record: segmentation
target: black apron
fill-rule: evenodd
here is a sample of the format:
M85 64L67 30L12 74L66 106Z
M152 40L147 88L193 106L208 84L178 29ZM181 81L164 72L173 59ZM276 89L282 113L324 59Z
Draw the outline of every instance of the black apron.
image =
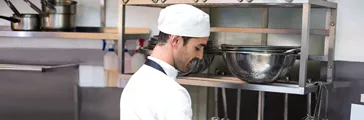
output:
M145 63L145 65L147 65L157 70L162 72L163 73L167 75L166 73L160 65L154 61L149 59L147 59Z

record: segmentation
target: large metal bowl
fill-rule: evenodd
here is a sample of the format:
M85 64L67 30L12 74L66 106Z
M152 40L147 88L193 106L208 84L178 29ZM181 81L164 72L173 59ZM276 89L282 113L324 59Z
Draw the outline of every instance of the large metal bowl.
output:
M275 81L279 78L284 77L290 70L293 66L297 56L299 55L295 54L275 53L252 52L237 51L222 51L224 61L227 65L229 71L235 76L242 80L252 83L270 83Z
M283 53L289 50L296 49L300 48L296 46L270 46L254 45L236 45L226 44L222 44L221 47L222 50L225 51L240 51L251 52L255 52L272 53Z

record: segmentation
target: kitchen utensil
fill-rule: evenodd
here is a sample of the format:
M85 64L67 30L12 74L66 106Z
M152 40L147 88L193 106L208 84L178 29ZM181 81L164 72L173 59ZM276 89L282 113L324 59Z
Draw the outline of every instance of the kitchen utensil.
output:
M39 15L35 14L20 14L20 13L9 0L4 0L10 8L14 13L12 17L0 16L0 18L7 20L11 22L11 29L14 31L40 31L41 29L41 19Z
M42 29L49 31L73 31L75 27L75 23L76 17L75 19L77 1L76 3L74 0L71 4L61 3L56 3L52 4L44 0L41 2L42 4L43 11L40 9L38 7L28 0L24 0L27 4L40 14L42 18Z
M236 120L240 120L240 113L241 99L241 89L237 89L237 103L236 116Z
M226 93L226 92L225 88L221 88L222 90L223 103L224 109L224 118L220 119L223 120L231 120L228 118L227 107Z
M297 54L287 54L283 53L288 50L286 50L282 53L255 52L247 52L243 50L237 51L222 51L224 61L227 65L228 69L232 74L240 79L253 83L268 83L273 82L279 78L283 77L289 72L293 65L296 59ZM260 52L259 48L253 48ZM268 47L260 47L265 49Z
M258 116L257 120L264 120L264 113L265 109L264 111L265 107L265 92L261 91L259 91L258 100L258 114L257 118Z
M212 120L220 120L220 118L218 116L218 88L215 87L214 91L215 93L214 99L215 103L215 116L210 119Z

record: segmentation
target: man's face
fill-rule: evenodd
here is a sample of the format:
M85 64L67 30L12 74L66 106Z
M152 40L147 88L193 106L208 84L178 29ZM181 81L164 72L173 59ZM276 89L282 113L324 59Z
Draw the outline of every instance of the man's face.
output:
M183 41L182 37L177 37L176 45L175 49L172 50L174 50L173 53L175 68L182 72L187 72L189 69L194 58L202 59L203 58L204 48L206 46L208 39L208 37L196 38L192 38L188 41L186 45L184 45L184 41Z

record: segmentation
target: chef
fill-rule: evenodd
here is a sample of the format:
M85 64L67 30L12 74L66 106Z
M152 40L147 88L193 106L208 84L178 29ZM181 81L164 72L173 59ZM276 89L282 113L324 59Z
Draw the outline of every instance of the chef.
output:
M130 79L122 93L120 101L120 120L191 120L192 116L191 99L188 91L176 82L176 76L180 73L184 73L188 72L196 66L191 63L195 63L203 58L203 50L207 43L210 32L210 26L209 15L194 6L183 4L177 4L175 5L171 5L161 10L158 20L158 28L160 32L158 38L158 42L145 63Z

